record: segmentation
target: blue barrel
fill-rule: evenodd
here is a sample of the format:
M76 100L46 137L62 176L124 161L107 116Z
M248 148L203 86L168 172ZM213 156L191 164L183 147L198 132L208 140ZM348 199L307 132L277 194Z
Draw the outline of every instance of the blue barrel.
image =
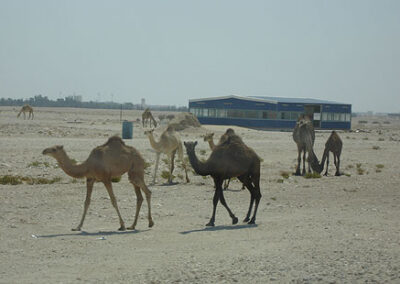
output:
M133 133L133 122L131 121L124 120L122 124L122 138L125 139L132 139Z

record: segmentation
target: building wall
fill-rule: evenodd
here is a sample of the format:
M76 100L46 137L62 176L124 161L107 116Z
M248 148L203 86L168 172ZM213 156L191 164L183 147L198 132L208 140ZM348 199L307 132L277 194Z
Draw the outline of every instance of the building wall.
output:
M292 103L272 103L259 101L245 100L234 98L209 100L189 102L189 110L198 118L200 123L205 124L228 125L234 125L253 128L284 129L294 127L298 117L305 112L305 107L311 104ZM351 129L351 105L337 104L312 104L320 109L321 119L319 126L316 128L329 129Z

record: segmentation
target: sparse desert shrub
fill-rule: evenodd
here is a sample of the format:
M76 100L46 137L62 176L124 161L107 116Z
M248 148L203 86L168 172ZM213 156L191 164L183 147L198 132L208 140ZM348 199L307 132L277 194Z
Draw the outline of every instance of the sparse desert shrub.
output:
M385 139L383 138L379 138L378 141L385 141Z
M348 177L352 176L351 175L347 173L343 174Z
M373 146L372 149L377 150L381 149L380 148L379 146Z
M44 162L35 161L31 162L29 165L28 163L28 167L40 167L42 165L47 168L51 166L50 165L48 162Z
M374 171L377 173L383 172L382 171L382 170L378 168Z
M7 185L7 184L14 185L22 184L22 180L17 176L7 175L0 177L0 184Z
M8 175L0 177L0 184L5 184L16 185L24 183L31 185L36 184L52 184L56 182L58 182L62 179L60 177L56 177L52 179L49 179L40 177L40 178L27 177L19 176Z
M384 165L382 164L378 164L377 163L376 168L380 169L384 168Z
M347 166L348 169L354 168L355 167L351 164L350 164L348 165Z
M269 199L276 201L278 199L276 197L272 197Z
M377 121L373 121L372 124L379 124L379 122Z
M277 179L277 183L283 183L285 181L282 179Z
M118 177L112 177L111 181L114 183L117 183L121 181L121 176L116 176Z
M167 165L169 165L170 162L168 158L165 158L161 160Z
M307 179L321 178L321 175L319 173L313 172L311 173L306 173L306 175L304 177Z
M288 179L290 175L290 173L286 171L281 171L280 174L284 179Z
M360 163L358 163L357 165L356 163L357 169L358 176L359 175L363 175L365 172L366 171L362 168Z
M369 122L365 120L360 120L359 123L362 124L366 124Z
M391 124L391 122L389 121L384 121L383 124Z
M369 140L369 138L367 137L365 137L361 140Z
M169 171L164 171L166 170L162 171L161 176L163 179L169 180L170 176L171 176L171 180L172 180L176 177L173 175L172 176L170 175Z

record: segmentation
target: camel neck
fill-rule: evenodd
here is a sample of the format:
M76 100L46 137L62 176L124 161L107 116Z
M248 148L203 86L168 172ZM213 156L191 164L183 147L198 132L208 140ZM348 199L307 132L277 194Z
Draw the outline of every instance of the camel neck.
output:
M81 178L86 176L87 170L86 164L85 162L81 164L78 165L74 164L65 152L63 152L61 156L57 158L57 162L58 162L60 167L64 170L65 173L72 177L77 178Z
M198 160L198 159L194 150L193 151L189 151L187 154L191 165L197 174L204 176L209 175L209 173L207 169L206 164Z
M149 140L151 145L153 149L157 151L161 151L161 143L156 141L153 135L154 134L149 134L151 135L148 135Z
M214 150L216 146L213 140L213 139L209 140L208 139L209 146L211 150Z

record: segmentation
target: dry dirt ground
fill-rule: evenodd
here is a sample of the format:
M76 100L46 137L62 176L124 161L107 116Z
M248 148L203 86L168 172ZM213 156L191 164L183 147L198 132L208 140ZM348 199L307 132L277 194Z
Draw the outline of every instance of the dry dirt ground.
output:
M80 162L85 160L92 148L105 142L110 135L121 134L120 113L116 110L106 110L35 108L35 120L16 119L19 108L1 107L0 112L0 176L9 175L47 179L62 178L53 184L40 184L0 185L0 283L179 283L268 283L310 283L400 282L400 162L400 121L374 117L354 119L353 128L361 131L339 132L344 144L341 169L344 175L335 178L332 156L329 177L308 179L291 175L287 178L282 177L282 172L293 173L298 153L290 132L260 131L234 127L235 131L263 158L261 169L261 199L256 226L240 223L233 226L226 210L219 204L214 228L205 228L212 211L213 184L210 177L203 178L190 173L191 182L187 184L178 177L184 172L179 167L175 170L177 185L165 186L160 173L168 168L162 160L156 185L151 185L154 228L148 228L146 216L147 204L143 204L138 224L135 231L120 232L117 215L102 184L96 183L90 208L81 232L70 231L79 223L86 191L84 180L75 180L66 175L52 158L40 154L44 148L57 144L63 145L70 157ZM113 184L121 212L128 227L133 221L136 203L133 189L125 174L121 181ZM139 150L149 164L146 174L146 183L150 184L154 168L155 155L140 123L134 123L133 140L124 140ZM198 140L197 155L206 159L210 153L209 147L200 136L213 130L217 139L228 127L206 125L201 128L192 128L179 132L183 141ZM242 191L240 182L233 181L224 196L238 219L243 219L248 208L250 196L247 190ZM315 150L320 159L329 132L317 132ZM123 119L136 120L142 113L135 111L124 111ZM166 125L165 121L155 132L157 139Z

